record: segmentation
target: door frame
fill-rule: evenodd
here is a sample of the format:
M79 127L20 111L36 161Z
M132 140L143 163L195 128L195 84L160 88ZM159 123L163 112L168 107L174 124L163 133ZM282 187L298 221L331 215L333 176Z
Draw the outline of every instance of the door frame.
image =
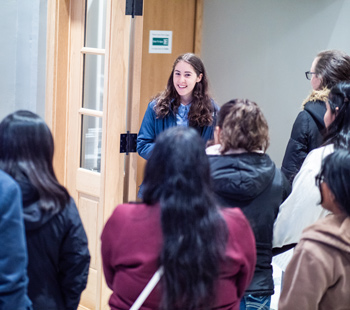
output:
M121 12L125 12L125 0L107 0L108 5L107 14L107 35L105 53L105 92L104 105L106 109L103 114L103 128L101 170L92 187L100 193L97 237L97 249L100 249L100 234L105 223L117 204L128 201L136 200L138 157L137 153L120 154L120 133L128 131L134 134L138 132L143 115L140 115L140 103L143 33L143 16L121 16ZM75 186L76 179L69 182L70 165L68 156L69 148L68 140L71 127L71 99L75 90L72 86L72 74L75 70L71 61L72 53L76 53L75 43L83 38L72 38L73 28L83 27L82 22L85 17L82 1L72 0L48 0L47 40L46 95L46 110L45 119L51 130L55 141L54 168L60 183L67 187L73 197L77 200L77 192ZM97 254L97 276L96 305L92 309L109 309L107 302L110 292L106 287L102 269L101 257ZM201 51L203 10L203 0L196 0L194 52L199 56ZM78 69L75 78L82 79L82 72ZM78 122L72 126L81 126ZM119 110L114 107L119 104ZM79 309L90 309L85 307Z

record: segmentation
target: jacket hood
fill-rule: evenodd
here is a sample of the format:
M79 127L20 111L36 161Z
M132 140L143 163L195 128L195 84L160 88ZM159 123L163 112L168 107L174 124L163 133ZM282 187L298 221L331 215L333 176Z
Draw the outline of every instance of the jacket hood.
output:
M332 214L330 215L304 230L301 240L311 240L320 243L326 244L327 246L335 248L344 252L350 254L350 217L346 215L334 215Z
M254 199L264 191L270 184L273 180L275 173L275 165L267 154L251 152L246 153L223 155L209 155L209 159L211 167L211 172L214 182L214 190L216 194L231 200L248 201Z
M324 120L324 116L326 111L326 107L325 102L326 101L328 97L329 91L326 87L322 90L318 91L313 91L303 104L305 112L306 110L315 122L317 126L320 131L324 129L325 127Z
M312 102L321 101L325 102L328 98L328 96L330 91L328 88L324 88L321 90L313 90L303 102L302 104L303 108L306 104L307 103L311 101Z
M39 201L38 201L28 206L24 207L23 208L23 215L25 226L26 231L36 230L37 229L41 227L54 217L58 212L46 211L41 208L39 204Z
M39 199L39 195L37 191L30 183L26 178L22 178L17 181L20 186L22 192L23 208L23 216L25 225L25 229L28 231L37 229L41 227L57 214L57 212L43 210L40 206Z

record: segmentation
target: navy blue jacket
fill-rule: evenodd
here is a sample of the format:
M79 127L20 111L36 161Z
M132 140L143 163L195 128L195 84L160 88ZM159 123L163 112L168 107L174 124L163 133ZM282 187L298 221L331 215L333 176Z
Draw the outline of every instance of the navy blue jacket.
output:
M39 205L37 192L26 182L19 182L22 190L24 219L26 233L28 252L28 275L29 279L28 292L29 297L32 301L34 310L77 310L80 299L80 295L86 286L89 269L90 259L87 237L84 229L76 206L72 197L63 210L56 212L43 211Z
M149 104L145 113L140 129L137 139L137 150L139 155L145 159L148 160L151 154L152 149L153 149L156 137L162 132L167 129L171 127L175 127L177 125L176 116L172 111L164 118L157 118L154 109L156 102L157 101L153 100ZM196 128L199 132L202 137L206 142L213 138L214 129L216 122L216 115L219 108L212 100L213 108L213 124L209 126L201 127Z
M250 285L246 291L246 294L252 294L258 296L266 296L274 294L274 286L272 274L272 248L273 228L274 222L278 214L279 207L290 193L290 184L280 170L275 167L275 165L267 154L255 153L248 153L225 155L210 155L209 158L214 189L218 204L222 207L240 207L250 223L256 240L257 256L257 262L253 279Z
M0 171L0 260L0 310L22 310L31 309L31 303L27 295L27 288L28 280L26 271L27 263L27 257L25 236L22 213L22 201L20 189L13 179L2 171Z

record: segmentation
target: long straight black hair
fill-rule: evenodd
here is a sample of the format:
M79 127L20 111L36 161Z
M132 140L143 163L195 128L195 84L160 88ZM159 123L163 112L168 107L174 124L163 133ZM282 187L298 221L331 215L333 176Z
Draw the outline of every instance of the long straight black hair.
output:
M21 182L24 178L28 180L32 187L38 192L40 207L47 211L50 210L54 212L64 208L69 201L70 197L66 189L61 185L58 182L54 172L52 163L54 150L54 142L50 130L42 118L29 111L21 110L6 116L0 124L0 168L11 176L16 180Z
M350 80L345 82L341 82L333 86L329 94L328 102L330 107L331 113L335 115L335 119L329 126L326 131L324 138L324 145L329 144L334 144L335 149L346 149L350 150L350 87Z
M195 129L178 126L167 130L158 136L154 149L145 169L144 188L144 202L149 205L160 203L161 211L161 221L163 236L163 247L161 251L160 263L164 266L163 287L163 294L161 309L209 309L215 300L215 283L219 274L219 264L223 258L227 239L227 226L214 202L211 181L209 163L205 150L205 145Z

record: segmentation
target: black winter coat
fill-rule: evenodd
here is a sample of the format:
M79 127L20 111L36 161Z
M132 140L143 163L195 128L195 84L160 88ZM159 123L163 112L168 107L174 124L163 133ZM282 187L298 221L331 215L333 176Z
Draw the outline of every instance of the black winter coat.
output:
M274 286L272 274L272 250L273 228L274 222L278 214L279 206L290 193L290 184L280 170L275 167L275 165L267 154L256 153L248 153L225 155L213 155L209 156L215 194L219 205L223 207L240 207L250 223L254 233L256 241L257 255L257 263L253 279L250 285L246 291L246 294L252 294L258 296L268 296L274 294Z
M326 110L325 101L329 92L327 89L322 91L314 91L310 96L304 106L304 110L299 113L293 125L291 136L288 143L283 160L281 169L291 184L295 176L299 171L308 153L322 144L323 138L322 134L325 128L324 120L323 120Z
M24 218L26 234L28 254L28 276L29 280L28 289L28 295L32 302L34 310L76 310L78 307L81 293L85 289L89 270L90 258L87 237L84 229L76 206L72 198L62 211L56 212L45 212L39 207L37 194L29 184L19 182L20 186L22 190Z

